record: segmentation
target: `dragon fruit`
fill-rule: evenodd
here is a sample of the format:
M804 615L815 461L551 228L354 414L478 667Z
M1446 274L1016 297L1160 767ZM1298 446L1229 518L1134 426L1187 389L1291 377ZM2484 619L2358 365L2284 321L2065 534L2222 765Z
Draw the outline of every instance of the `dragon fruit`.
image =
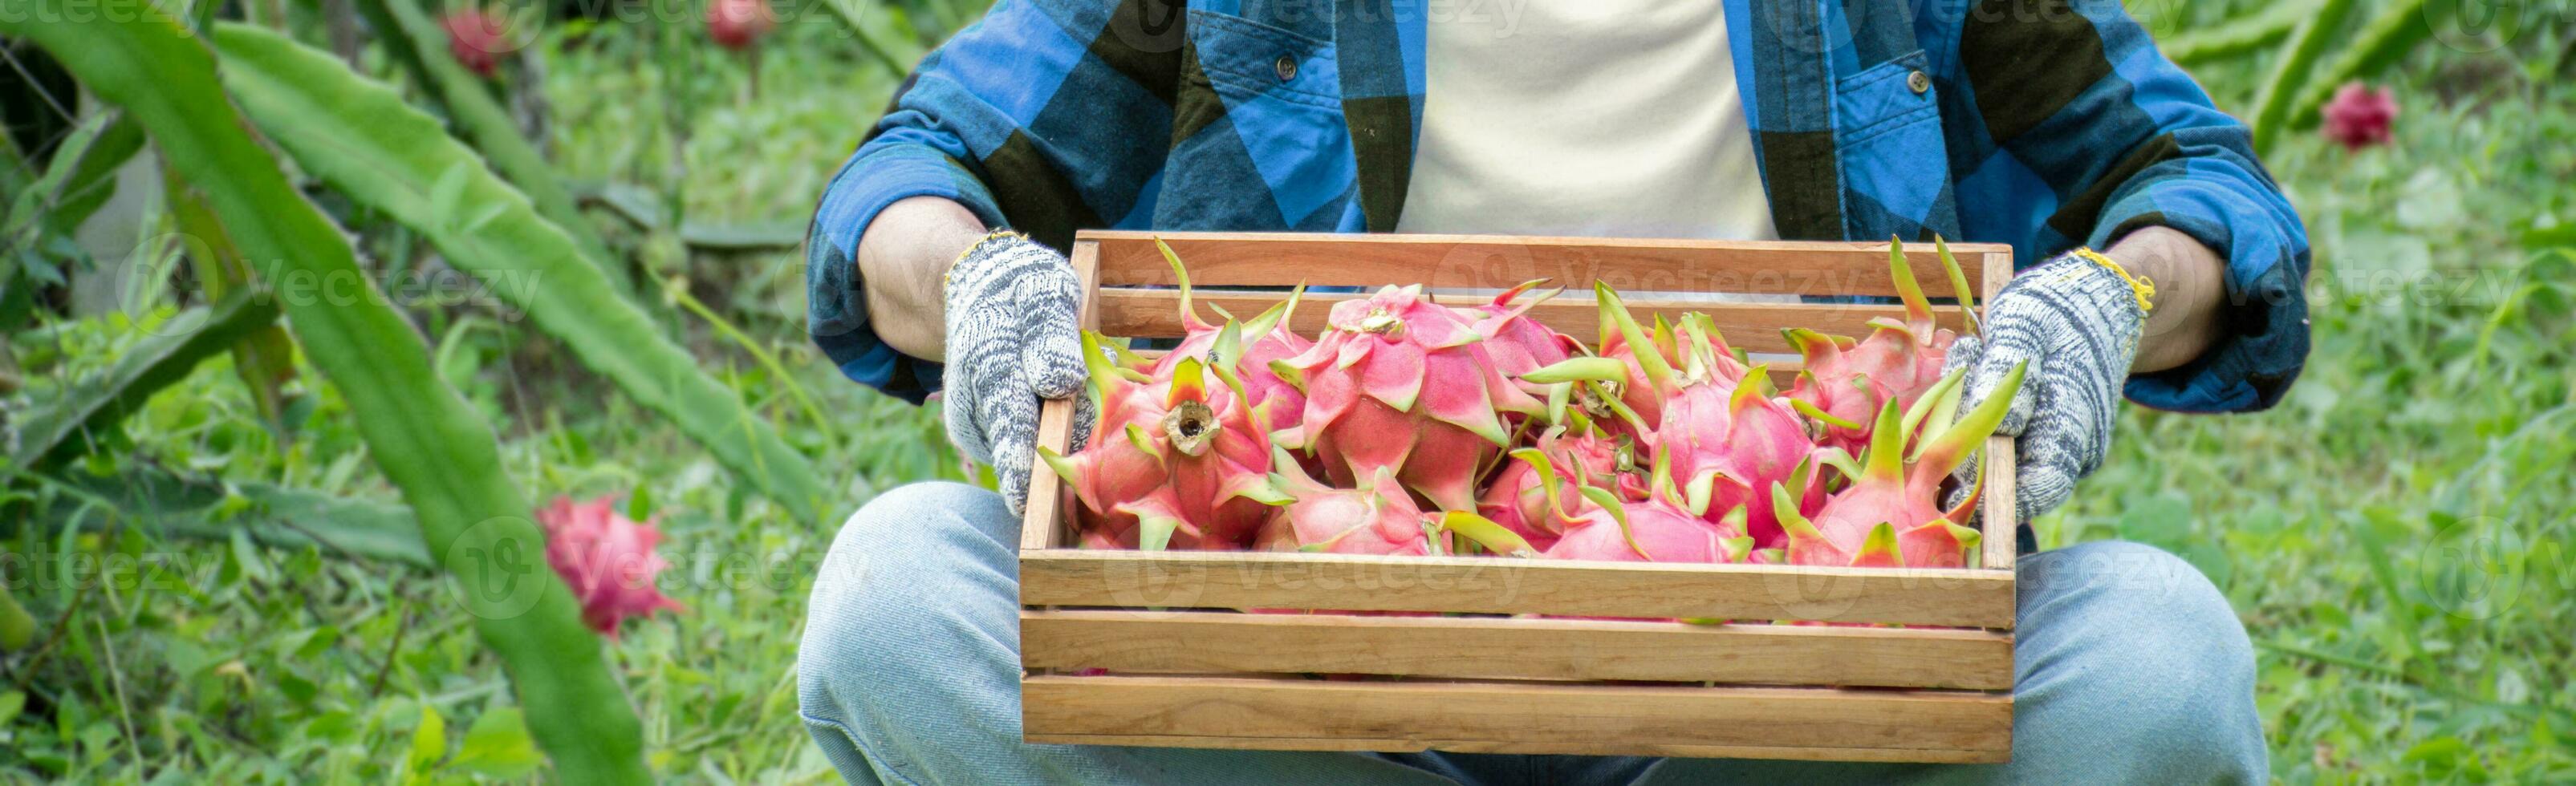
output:
M1324 338L1302 355L1272 364L1279 376L1299 385L1306 397L1301 423L1278 434L1281 445L1310 451L1322 459L1328 478L1348 486L1382 468L1393 469L1397 478L1444 510L1474 510L1476 481L1510 441L1500 412L1541 415L1542 404L1500 373L1477 332L1454 312L1429 302L1418 286L1388 287L1368 298L1335 304Z
M623 619L649 615L658 610L684 611L683 606L660 593L654 579L668 564L654 552L661 535L652 520L638 523L621 514L609 496L577 503L564 496L534 512L545 533L547 562L572 590L580 602L582 619L588 627L615 640Z
M1809 486L1805 477L1817 447L1807 434L1807 422L1781 399L1773 397L1767 372L1758 365L1729 391L1710 385L1688 386L1667 403L1653 443L1669 454L1670 472L1678 481L1689 506L1719 517L1741 507L1746 509L1745 531L1764 548L1780 547L1785 536L1767 489L1782 482L1802 491Z
M1488 337L1484 347L1504 377L1514 377L1567 359L1581 350L1577 341L1527 316L1527 311L1562 292L1562 288L1547 290L1524 301L1520 298L1548 280L1533 279L1500 293L1491 302L1456 310L1479 333ZM1539 395L1533 386L1525 386L1526 391Z
M1669 460L1658 460L1649 486L1654 490L1647 501L1621 500L1598 488L1580 487L1582 499L1568 517L1577 519L1547 552L1549 558L1609 561L1693 562L1743 562L1756 544L1745 534L1746 508L1736 507L1711 520L1681 502L1669 471Z
M1859 341L1800 328L1786 329L1783 333L1798 350L1806 364L1787 394L1798 411L1823 425L1822 443L1856 453L1871 439L1866 425L1884 402L1894 401L1899 409L1909 408L1936 382L1956 333L1937 326L1931 306L1904 257L1901 242L1891 239L1890 270L1907 316L1901 321L1882 317L1871 320L1872 334ZM1974 307L1963 275L1943 242L1935 241L1963 307Z
M1522 381L1532 383L1581 382L1586 407L1639 440L1649 442L1668 402L1688 386L1708 386L1729 391L1750 372L1705 314L1688 314L1677 329L1659 317L1651 333L1637 322L1618 295L1606 285L1595 284L1600 313L1602 352L1598 357L1575 357L1520 376ZM1685 360L1685 367L1676 369L1670 358L1677 355Z
M1895 400L1884 403L1871 428L1871 441L1849 486L1831 495L1811 518L1800 514L1785 485L1772 485L1773 503L1788 537L1785 558L1790 564L1963 567L1966 551L1978 541L1978 532L1965 526L1983 484L1973 488L1957 506L1944 512L1936 504L1945 480L1994 431L2021 384L2025 366L2016 366L1982 404L1952 422L1959 402L1961 372L1944 377L1915 408L1900 415Z
M509 17L495 10L479 7L473 7L451 12L442 18L441 25L447 35L451 55L473 73L487 79L496 75L501 60L518 47L509 34L512 22Z
M705 19L711 40L730 50L745 51L775 26L776 19L765 0L712 0L708 6Z
M1208 324L1193 310L1190 279L1179 257L1158 239L1156 243L1178 279L1179 313L1186 335L1171 351L1154 361L1148 372L1157 377L1168 376L1182 358L1195 357L1210 365L1226 365L1243 383L1250 403L1256 407L1277 400L1271 411L1280 419L1270 424L1275 429L1294 426L1301 415L1305 398L1301 390L1278 377L1271 369L1272 362L1294 357L1310 349L1315 343L1291 331L1289 322L1305 291L1301 285L1287 299L1242 324L1237 334L1242 339L1220 344L1226 334L1221 326Z
M1609 488L1619 499L1642 500L1648 496L1643 475L1631 457L1630 448L1578 421L1572 433L1558 427L1538 436L1535 447L1512 451L1479 496L1477 512L1544 551L1562 535L1566 523L1555 501L1577 494L1582 487L1596 481L1610 483Z
M1267 480L1273 454L1267 438L1270 406L1250 404L1243 382L1226 367L1186 356L1171 364L1168 373L1152 376L1107 361L1098 335L1085 332L1082 342L1099 416L1087 449L1068 458L1041 446L1039 455L1074 489L1087 521L1086 543L1160 550L1167 548L1240 549L1270 517L1270 505L1286 503ZM1217 343L1239 342L1239 326L1229 325Z
M1279 509L1257 537L1255 549L1315 551L1350 554L1403 555L1436 555L1458 553L1459 545L1443 535L1455 532L1489 553L1534 557L1537 552L1528 542L1492 522L1468 512L1426 512L1417 506L1390 468L1380 467L1357 488L1340 490L1316 481L1283 453L1272 461L1280 469L1269 478L1280 494L1291 501Z

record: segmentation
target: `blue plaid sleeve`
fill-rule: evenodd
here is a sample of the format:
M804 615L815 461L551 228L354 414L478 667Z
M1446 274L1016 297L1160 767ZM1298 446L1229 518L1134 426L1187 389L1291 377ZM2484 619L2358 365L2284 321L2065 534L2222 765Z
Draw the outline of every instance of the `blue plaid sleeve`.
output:
M2310 251L2301 221L2255 156L2246 126L2217 109L2196 82L2157 51L2147 31L2110 0L2060 0L1988 13L1985 4L1960 16L1956 72L1974 97L1969 112L1984 128L1965 146L1982 152L1961 182L1961 219L1969 235L2018 237L2017 259L2040 260L2078 242L2104 248L2140 227L2166 226L2188 234L2227 259L2224 334L2203 356L2177 369L2131 377L2124 392L2136 403L2159 409L2202 412L2256 411L2276 404L2303 366L2310 341L2304 287ZM1979 210L1980 206L2035 205L2033 210Z
M886 205L913 196L939 196L960 202L989 226L1015 228L1062 250L1076 227L1102 225L1100 215L1119 216L1132 208L1161 164L1171 128L1170 92L1180 69L1181 18L1176 10L1134 0L1001 0L980 19L927 56L900 88L887 112L825 190L806 242L810 336L828 357L852 380L918 404L940 384L940 364L903 355L882 342L871 324L854 259L859 236Z

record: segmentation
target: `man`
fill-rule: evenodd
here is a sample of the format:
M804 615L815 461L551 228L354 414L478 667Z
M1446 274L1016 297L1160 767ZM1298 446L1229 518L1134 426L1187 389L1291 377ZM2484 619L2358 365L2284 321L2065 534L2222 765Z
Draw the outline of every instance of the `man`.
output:
M982 22L928 56L823 197L808 244L813 338L852 379L916 401L943 383L949 436L1001 478L1001 495L958 484L914 484L873 501L848 521L816 581L799 667L802 713L817 741L851 782L1030 782L1629 783L1781 778L1883 781L2255 781L2267 777L2247 637L2222 596L2184 562L2144 546L2096 542L2022 559L2014 762L2003 766L1946 766L1582 757L1227 751L1021 744L1018 733L1014 552L1040 398L1075 396L1084 381L1075 331L1076 283L1060 253L1076 228L1465 232L1861 240L1941 237L2011 243L2026 268L1990 306L1985 337L1952 351L1973 404L2016 362L2033 361L2002 430L2019 438L2024 519L2059 505L2106 454L2120 395L2163 409L2215 412L2257 410L2276 402L2304 362L2306 242L2299 222L2230 119L2113 3L1643 0L1432 6L1376 0L1206 0L1185 10L1146 0L1001 0Z

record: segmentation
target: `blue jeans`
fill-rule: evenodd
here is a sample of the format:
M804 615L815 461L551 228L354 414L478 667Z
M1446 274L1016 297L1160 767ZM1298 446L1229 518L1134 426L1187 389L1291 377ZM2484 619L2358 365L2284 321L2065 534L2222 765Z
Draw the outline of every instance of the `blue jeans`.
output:
M855 784L1228 783L1433 784L1641 784L1739 782L2150 783L2261 782L2267 778L2267 752L2252 697L2255 668L2250 642L2224 597L2186 562L2150 547L2120 542L2095 542L2025 557L2020 564L2014 754L2009 765L1923 765L1480 754L1291 752L1025 744L1019 730L1016 565L1019 524L994 493L958 483L922 483L899 488L866 505L844 525L815 582L798 663L800 708L809 731L846 779Z

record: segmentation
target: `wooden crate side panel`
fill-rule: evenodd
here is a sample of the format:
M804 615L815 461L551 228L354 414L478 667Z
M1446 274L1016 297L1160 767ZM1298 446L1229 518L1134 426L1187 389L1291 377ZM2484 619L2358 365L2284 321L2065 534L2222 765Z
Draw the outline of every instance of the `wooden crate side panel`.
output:
M2007 571L1967 569L1887 569L1708 564L1606 563L1463 557L1387 557L1300 553L1182 552L1046 549L1021 554L1021 598L1028 606L1347 609L1614 617L1801 620L2009 629L2014 620L2013 576Z
M1152 239L1162 237L1184 261L1195 284L1233 286L1419 283L1432 287L1502 289L1539 277L1584 289L1601 280L1624 292L1666 291L1891 296L1896 293L1888 272L1886 242L1831 243L1442 235L1356 235L1309 233L1161 233L1093 230L1078 236L1101 243L1101 283L1106 286L1165 285L1177 282ZM1931 243L1908 244L1905 258L1929 293L1941 293L1948 279ZM1975 260L2004 247L1988 244L1953 245L1972 288L1983 288L1986 273Z
M1678 623L1512 618L1388 617L1125 611L1030 611L1021 616L1021 651L1027 668L1164 673L1357 673L1460 678L1705 682L2009 690L2014 678L2011 634L1979 630L1755 625L1687 625Z
M2002 761L2010 755L2011 698L2004 694L1843 689L1643 687L1509 683L1361 683L1306 680L1118 676L1098 677L1029 676L1023 680L1023 733L1033 741L1070 741L1109 736L1199 747L1247 747L1242 743L1306 749L1444 750L1468 752L1543 751L1638 755L1762 755L1795 758L1954 761Z

